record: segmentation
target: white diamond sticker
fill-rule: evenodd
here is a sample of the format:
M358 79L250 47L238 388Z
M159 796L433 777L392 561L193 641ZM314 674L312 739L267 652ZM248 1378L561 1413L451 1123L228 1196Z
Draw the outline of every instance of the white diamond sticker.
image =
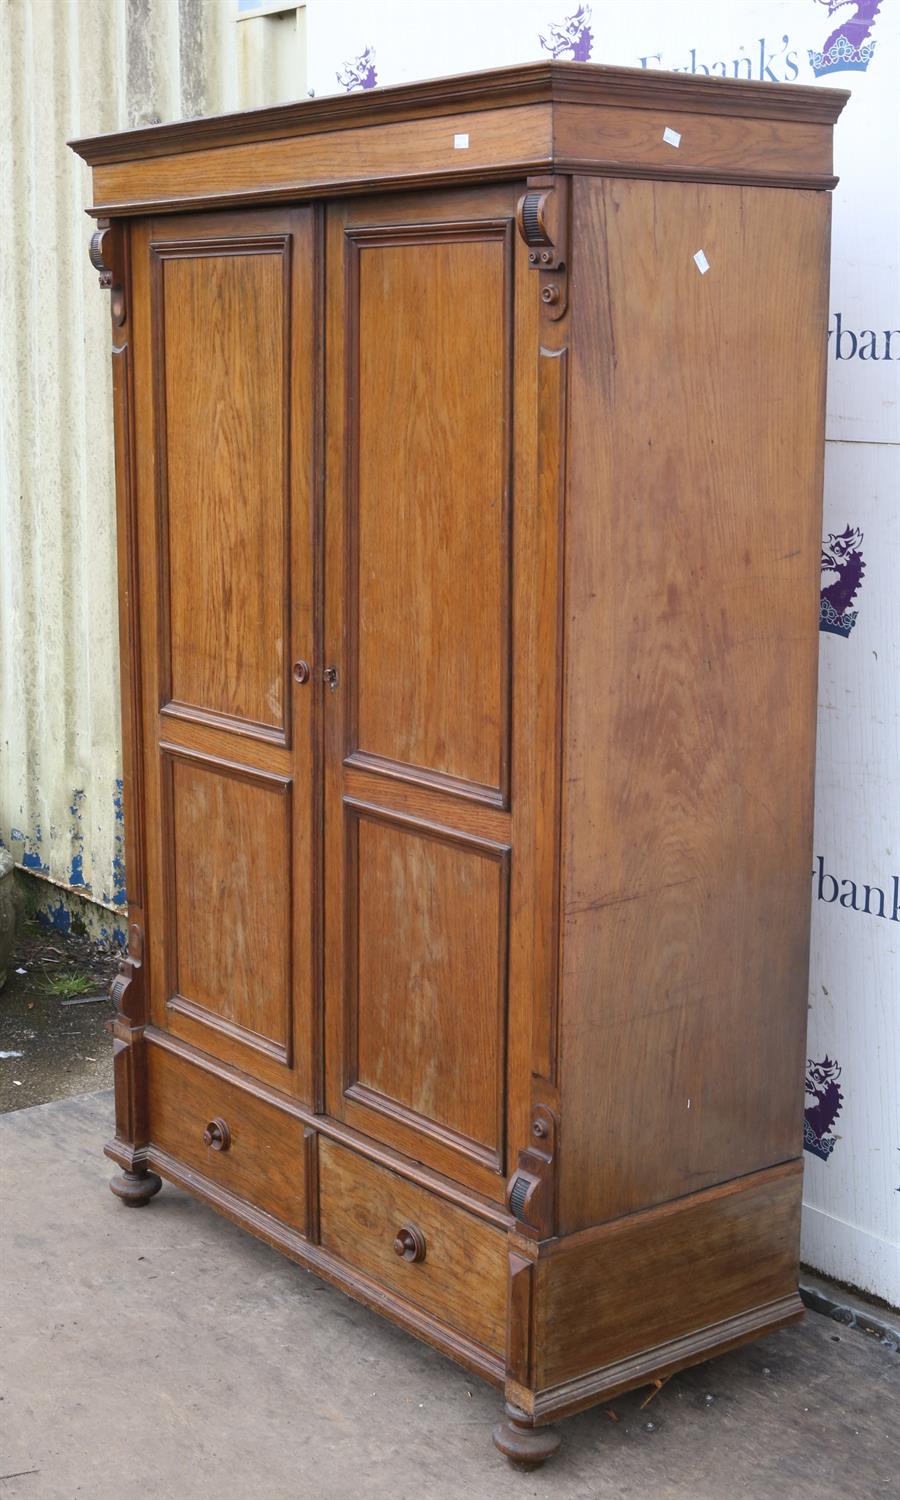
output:
M705 274L709 268L709 263L702 249L694 254L693 259L701 274Z
M469 148L469 136L466 132L461 134L455 134L453 140L454 149L460 150Z
M681 134L673 129L666 127L663 133L663 139L665 143L677 148L680 146Z

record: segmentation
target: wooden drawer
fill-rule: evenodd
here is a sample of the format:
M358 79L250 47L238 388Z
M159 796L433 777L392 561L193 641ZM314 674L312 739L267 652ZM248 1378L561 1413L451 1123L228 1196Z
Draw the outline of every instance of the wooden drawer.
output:
M322 1246L377 1281L492 1352L504 1353L507 1306L507 1234L322 1136L319 1140L320 1231ZM405 1236L407 1259L394 1248L400 1232Z
M304 1129L303 1122L238 1086L158 1046L148 1046L149 1121L152 1144L248 1202L305 1233L306 1211ZM207 1132L216 1144L208 1144L203 1135Z

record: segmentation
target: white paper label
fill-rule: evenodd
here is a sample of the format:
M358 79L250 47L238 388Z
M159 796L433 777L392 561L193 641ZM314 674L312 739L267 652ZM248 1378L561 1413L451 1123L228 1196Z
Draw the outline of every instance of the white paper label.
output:
M693 259L701 274L705 274L709 268L709 263L702 249L694 254Z
M462 134L455 134L453 140L454 149L469 149L469 136L466 132Z
M680 147L681 134L673 129L666 127L663 133L663 138L664 142L676 148Z

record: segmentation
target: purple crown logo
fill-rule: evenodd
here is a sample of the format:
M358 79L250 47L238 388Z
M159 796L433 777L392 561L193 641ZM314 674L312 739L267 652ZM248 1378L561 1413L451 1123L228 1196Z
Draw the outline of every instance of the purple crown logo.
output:
M560 25L552 22L548 24L548 37L539 34L540 46L555 59L566 58L570 60L583 62L590 60L593 38L590 27L591 11L589 6L582 4L577 11L564 19Z
M375 66L375 48L369 45L355 60L345 62L342 68L336 74L337 81L345 91L350 92L357 88L365 90L373 88L377 85L377 76Z
M824 1161L828 1160L838 1138L830 1132L841 1111L843 1096L837 1082L842 1070L839 1064L826 1055L819 1064L808 1058L805 1082L805 1092L814 1102L806 1107L804 1119L804 1148Z
M821 51L809 49L808 57L816 78L842 71L866 71L874 53L876 42L868 39L882 0L819 0L827 6L829 16L852 5L855 13L841 23L826 40Z
M861 548L863 532L848 525L842 533L828 535L822 545L821 564L823 583L820 598L820 630L845 637L849 636L857 621L858 610L852 609L865 569ZM833 576L833 581L825 583L823 578Z

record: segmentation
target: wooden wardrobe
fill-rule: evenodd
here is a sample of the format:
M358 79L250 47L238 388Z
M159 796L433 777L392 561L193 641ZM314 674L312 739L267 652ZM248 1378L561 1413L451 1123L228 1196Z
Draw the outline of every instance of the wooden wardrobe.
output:
M494 1441L512 1459L540 1463L557 1445L550 1421L795 1320L801 1183L832 133L845 93L573 64L544 63L74 142L93 170L94 262L111 291L127 818L128 951L115 983L116 1194L144 1205L167 1178L501 1388L508 1406Z

